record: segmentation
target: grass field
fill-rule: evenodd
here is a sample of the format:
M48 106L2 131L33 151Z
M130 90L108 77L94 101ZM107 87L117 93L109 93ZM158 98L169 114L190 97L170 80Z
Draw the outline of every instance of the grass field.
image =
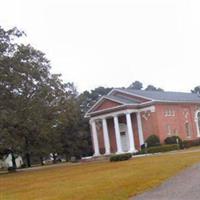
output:
M33 170L29 171L3 175L0 176L0 200L69 200L90 200L94 199L105 200L118 200L127 199L132 196L142 192L160 184L161 182L174 175L179 171L195 163L200 162L200 152L186 152L185 153L165 154L158 156L154 156L135 158L131 160L127 161L113 163L107 162L76 164L78 165L65 165L37 170Z

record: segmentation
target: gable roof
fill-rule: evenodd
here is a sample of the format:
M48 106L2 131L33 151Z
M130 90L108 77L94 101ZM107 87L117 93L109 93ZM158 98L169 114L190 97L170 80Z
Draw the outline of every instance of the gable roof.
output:
M200 95L195 93L176 92L171 92L165 91L167 92L157 91L148 91L142 90L124 89L118 89L123 92L124 91L128 92L134 95L144 96L142 97L146 98L150 98L155 101L168 102L196 102L200 103Z
M100 98L88 111L85 116L87 117L88 116L93 113L93 112L97 105L99 105L103 100L108 99L121 104L119 107L130 106L139 107L151 104L154 102L173 103L199 103L200 105L200 95L195 93L176 92L172 92L164 91L166 92L158 91L150 91L142 90L124 89L116 88L111 91L106 95ZM113 107L105 110L115 109ZM99 111L94 111L97 112Z
M113 101L117 101L122 103L123 104L137 104L141 102L135 99L131 98L128 98L130 97L119 95L121 96L107 95L103 97L107 98L105 97L107 97L113 100Z

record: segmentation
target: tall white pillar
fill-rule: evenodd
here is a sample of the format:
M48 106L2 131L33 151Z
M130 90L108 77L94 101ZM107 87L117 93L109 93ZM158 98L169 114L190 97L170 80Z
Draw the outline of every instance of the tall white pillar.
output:
M144 139L142 125L141 117L140 112L137 112L137 120L138 130L139 138L140 146L144 144Z
M105 155L109 155L110 153L110 143L108 131L107 124L107 122L105 118L102 119L103 129L103 133L104 141L105 151Z
M94 155L92 156L99 156L100 155L99 146L97 133L96 124L94 120L92 120L90 121L92 128L92 134L94 149Z
M130 148L129 147L129 152L135 152L136 151L135 146L133 132L132 124L131 119L130 113L126 113L126 119L128 131L129 140L129 144Z
M117 152L115 153L119 154L122 153L121 139L120 134L119 124L118 120L118 116L114 116L114 125L116 140L117 148Z

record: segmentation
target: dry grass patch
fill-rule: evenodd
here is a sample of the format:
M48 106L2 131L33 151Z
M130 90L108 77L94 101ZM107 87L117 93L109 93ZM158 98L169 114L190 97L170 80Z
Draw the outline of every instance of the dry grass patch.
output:
M189 152L187 153L167 154L159 156L143 157L121 162L112 163L108 162L94 163L86 163L79 165L67 166L63 166L52 168L48 168L35 171L22 172L0 176L0 199L5 200L73 200L84 200L88 199L111 200L118 200L127 199L132 196L158 185L164 180L174 175L179 171L195 163L200 162L200 152Z

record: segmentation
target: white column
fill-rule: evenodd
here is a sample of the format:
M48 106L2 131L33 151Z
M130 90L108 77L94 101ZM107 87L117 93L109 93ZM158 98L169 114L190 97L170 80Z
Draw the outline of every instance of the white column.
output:
M126 119L128 131L129 141L129 145L130 147L129 152L135 152L136 151L135 146L133 132L132 124L131 119L130 113L126 113Z
M100 154L99 149L98 136L97 135L96 124L94 120L92 120L90 121L92 128L92 135L93 141L94 151L94 155L92 156L99 156Z
M144 144L144 139L142 125L141 117L140 112L137 112L137 120L138 130L139 138L140 146Z
M105 155L109 155L110 153L110 143L108 131L107 124L107 122L105 118L102 119L103 129L103 133L104 141L105 151Z
M116 140L117 148L117 152L115 153L119 154L122 153L121 139L120 134L119 124L118 120L118 116L114 116L114 124L115 132Z

